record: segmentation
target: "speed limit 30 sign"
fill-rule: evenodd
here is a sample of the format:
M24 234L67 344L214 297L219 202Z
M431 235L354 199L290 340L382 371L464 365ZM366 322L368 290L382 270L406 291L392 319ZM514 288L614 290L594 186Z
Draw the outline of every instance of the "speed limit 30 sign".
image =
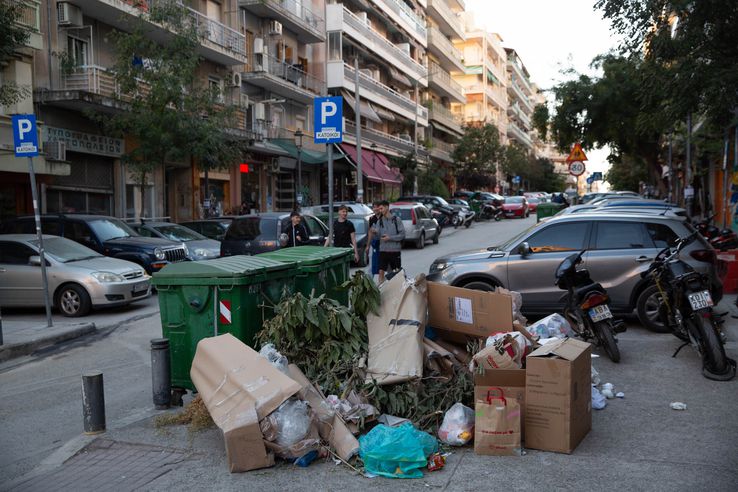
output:
M581 176L586 170L584 162L580 161L573 161L569 163L569 173L574 176Z

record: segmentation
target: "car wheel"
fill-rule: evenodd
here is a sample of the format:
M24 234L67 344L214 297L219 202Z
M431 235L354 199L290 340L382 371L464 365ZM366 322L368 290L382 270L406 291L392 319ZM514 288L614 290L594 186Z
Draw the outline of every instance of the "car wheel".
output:
M75 284L68 284L63 286L57 291L56 300L56 305L64 316L69 317L79 317L87 315L91 308L91 302L88 292L82 287Z
M473 280L462 285L463 288L490 292L495 290L496 286L492 282L483 280Z
M441 233L440 229L436 229L436 231L434 235L432 240L433 244L438 244L439 242L440 233Z
M651 285L642 291L637 300L636 313L641 323L649 330L658 333L666 333L670 332L670 328L664 324L659 315L659 308L661 304L661 295L655 285Z
M423 249L425 246L425 241L426 241L424 232L421 232L421 233L416 243L416 249Z

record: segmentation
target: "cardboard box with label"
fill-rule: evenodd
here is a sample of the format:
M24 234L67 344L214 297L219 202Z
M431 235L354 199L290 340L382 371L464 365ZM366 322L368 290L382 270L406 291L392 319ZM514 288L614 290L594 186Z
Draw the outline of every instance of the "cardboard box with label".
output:
M469 337L485 337L497 332L513 331L513 318L512 299L509 294L482 291L460 288L438 283L428 282L428 309L429 317L428 322L438 334L440 338L458 343L465 343Z
M565 453L571 453L591 429L591 344L571 338L545 344L530 354L526 360L525 429L525 444L527 448Z

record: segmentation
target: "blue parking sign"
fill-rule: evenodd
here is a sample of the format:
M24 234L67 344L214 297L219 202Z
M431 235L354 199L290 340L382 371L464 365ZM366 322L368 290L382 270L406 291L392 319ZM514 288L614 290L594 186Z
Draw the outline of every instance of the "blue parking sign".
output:
M17 157L31 157L39 155L37 132L35 115L30 114L26 115L16 115L12 116L12 121L15 155Z
M340 95L335 97L320 97L314 99L314 127L315 133L314 142L327 144L332 143L341 143L343 139L343 124L342 109L343 99Z

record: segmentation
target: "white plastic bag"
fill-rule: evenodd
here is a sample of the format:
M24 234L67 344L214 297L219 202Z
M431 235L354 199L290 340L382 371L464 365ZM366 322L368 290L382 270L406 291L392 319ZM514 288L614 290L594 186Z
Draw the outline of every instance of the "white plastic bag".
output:
M607 405L607 399L600 392L595 386L592 386L591 396L592 402L592 408L598 410L604 409Z
M304 438L310 430L311 420L310 411L307 402L295 399L289 399L283 403L280 407L271 414L276 432L276 436L274 442L278 445L284 447L290 447Z
M279 352L278 352L273 344L269 343L263 346L259 352L260 355L265 358L276 368L281 372L288 376L289 376L288 364L288 359Z
M567 319L559 313L555 313L535 322L526 328L532 335L544 338L554 337L561 338L571 337L575 335Z
M474 410L462 404L457 402L446 412L442 423L438 431L438 437L445 443L454 446L461 446L469 442L474 437Z

